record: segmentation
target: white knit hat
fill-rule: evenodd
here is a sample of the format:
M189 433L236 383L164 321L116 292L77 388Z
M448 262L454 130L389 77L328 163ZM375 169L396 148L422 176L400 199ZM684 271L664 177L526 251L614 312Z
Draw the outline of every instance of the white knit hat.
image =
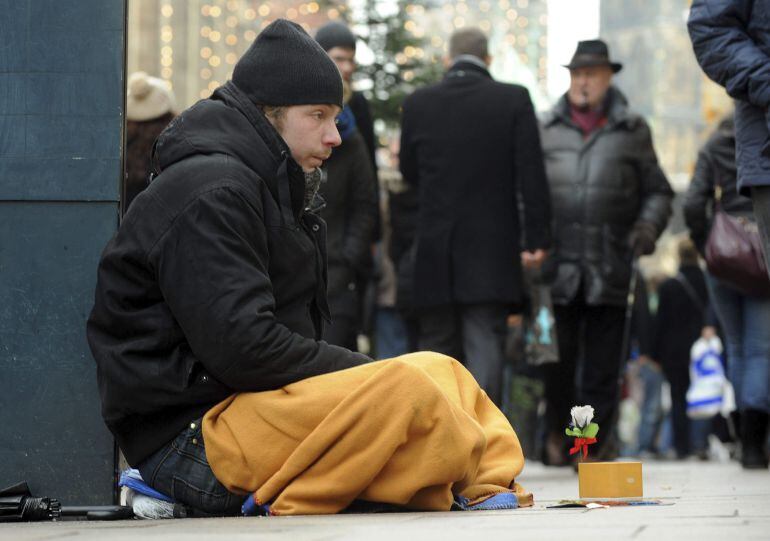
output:
M165 81L148 75L144 72L136 72L129 77L126 113L127 120L136 121L145 121L160 117L165 114L174 112L176 106L174 96Z

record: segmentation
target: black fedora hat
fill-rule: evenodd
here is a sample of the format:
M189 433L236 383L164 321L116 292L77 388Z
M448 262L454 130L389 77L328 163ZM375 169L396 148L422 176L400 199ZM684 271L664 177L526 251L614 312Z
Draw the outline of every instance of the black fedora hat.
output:
M574 69L591 66L606 65L610 67L614 73L619 72L623 67L621 63L611 62L609 58L608 46L603 40L595 40L579 41L576 50L569 64L564 66L569 69Z

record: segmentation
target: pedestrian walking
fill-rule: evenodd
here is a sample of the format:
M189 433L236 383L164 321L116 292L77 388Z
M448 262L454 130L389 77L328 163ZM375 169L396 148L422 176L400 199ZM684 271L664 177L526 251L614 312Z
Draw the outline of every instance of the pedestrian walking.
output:
M319 213L327 225L328 281L327 292L331 316L331 322L326 329L325 338L329 343L356 350L360 323L362 296L361 277L368 275L371 270L371 251L379 214L377 210L376 180L368 156L367 148L349 104L351 92L347 83L343 82L345 89L343 109L337 119L337 126L342 141L325 163L325 180L321 183L319 192L323 199L323 206Z
M522 299L522 264L539 266L550 244L549 234L550 208L535 114L528 92L523 87L494 81L487 70L490 62L486 37L479 29L467 28L456 31L449 40L448 71L441 82L417 90L404 101L399 166L406 182L419 190L411 302L419 315L419 348L441 352L462 360L491 398L500 405L504 353L503 348L507 315Z
M735 392L740 421L741 458L744 468L767 468L768 462L765 445L770 407L770 298L742 291L733 284L719 279L707 272L706 276L713 307L723 332L727 359L727 374ZM731 113L720 124L699 153L693 177L685 197L683 209L686 222L696 246L703 254L711 228L711 220L717 209L748 224L754 223L751 200L738 192L735 125Z
M554 250L546 263L546 272L554 276L552 290L561 362L546 368L546 395L549 431L545 460L551 463L563 463L563 429L570 407L576 403L592 404L603 435L593 455L598 459L613 457L616 451L612 445L619 398L619 374L627 353L623 351L625 315L634 257L653 253L657 238L666 226L671 210L672 190L658 163L649 128L643 118L631 111L626 98L612 83L613 75L622 69L622 64L610 60L607 44L600 40L580 41L567 67L570 71L570 87L541 122L541 135L553 211Z
M687 416L687 392L690 385L690 351L705 325L709 300L703 273L699 266L697 250L689 239L682 239L678 247L679 268L676 275L665 280L658 289L658 308L655 319L655 336L652 356L660 362L671 391L671 415L674 447L677 457L682 459L694 454L705 456L707 449L706 433L701 420L694 424Z
M347 132L354 131L359 135L345 138L351 140L347 146L360 146L353 139L363 139L372 174L365 170L357 175L356 184L368 184L358 188L358 201L348 200L345 210L337 204L337 209L328 208L323 214L324 218L342 214L355 217L356 224L345 219L343 236L347 239L343 254L334 246L330 246L330 283L333 287L330 297L334 321L327 337L336 343L357 348L357 335L371 335L374 315L374 279L377 273L372 255L375 248L374 243L381 239L381 223L374 125L368 101L362 93L353 90L353 79L356 69L357 36L346 25L338 21L330 21L319 28L314 37L335 63L347 88L345 106L339 120ZM367 239L370 244L365 254L352 254L351 245ZM334 224L330 223L330 241L340 237L340 229L331 230L340 220L334 220ZM346 169L334 159L326 167L339 171ZM367 194L365 202L362 198L363 190L374 195L373 206ZM341 151L350 154L344 139ZM368 225L360 226L373 220L374 228L370 229ZM351 266L355 272L351 278L348 271ZM351 339L351 325L355 326L354 335ZM354 301L356 313L350 314ZM342 263L338 262L341 256L346 260ZM329 186L336 184L333 177ZM350 159L343 161L350 165ZM345 286L347 291L338 287ZM365 211L371 216L364 216Z

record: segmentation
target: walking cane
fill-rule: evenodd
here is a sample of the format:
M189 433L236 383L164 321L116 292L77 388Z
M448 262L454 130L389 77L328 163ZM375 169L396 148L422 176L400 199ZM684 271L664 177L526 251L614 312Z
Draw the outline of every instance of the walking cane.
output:
M639 276L638 255L634 253L632 261L632 267L628 293L627 297L623 332L622 339L622 347L619 362L620 367L622 368L628 360L630 343L631 327L636 295L636 290ZM605 448L611 448L619 444L616 431L612 431L605 440ZM615 408L614 414L610 420L610 425L614 427L617 423L619 418L619 408ZM619 377L617 383L619 391L622 379Z
M621 366L628 360L630 344L631 327L634 307L635 306L636 292L639 275L639 270L638 257L635 253L632 262L632 267L626 306L624 325L622 340L621 358L620 360Z

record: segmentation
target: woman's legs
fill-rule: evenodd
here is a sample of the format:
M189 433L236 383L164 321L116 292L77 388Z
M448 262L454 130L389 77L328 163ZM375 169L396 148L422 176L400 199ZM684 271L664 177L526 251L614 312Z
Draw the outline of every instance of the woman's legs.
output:
M770 300L765 298L747 297L744 302L744 331L743 342L744 364L741 400L743 420L743 432L742 436L743 450L742 461L745 468L768 468L768 462L765 446L770 408L770 332Z
M709 285L713 302L725 336L729 378L734 387L737 405L741 415L742 464L747 468L767 468L768 462L764 447L770 409L770 319L770 299L745 296L709 276Z

